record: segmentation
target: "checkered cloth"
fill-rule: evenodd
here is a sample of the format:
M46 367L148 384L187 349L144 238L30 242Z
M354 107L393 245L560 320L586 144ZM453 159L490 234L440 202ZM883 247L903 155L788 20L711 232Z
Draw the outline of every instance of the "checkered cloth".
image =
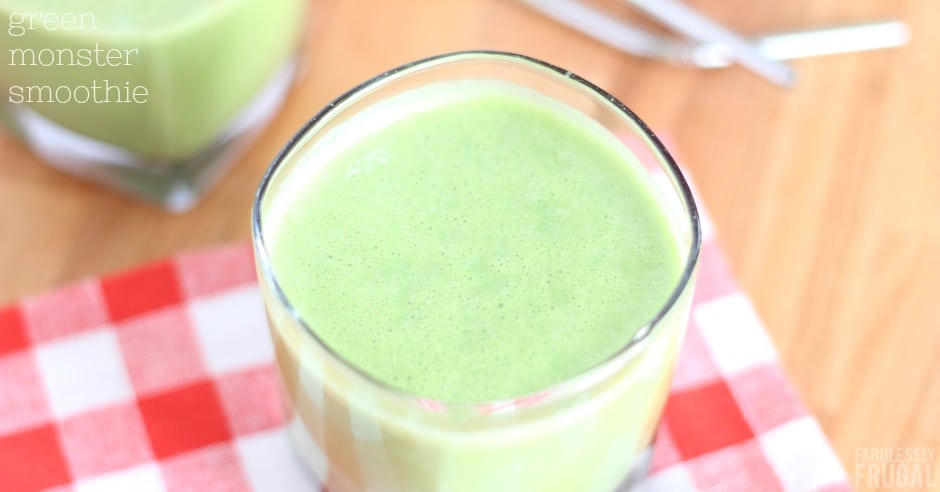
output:
M188 253L126 272L82 282L0 309L0 492L48 490L88 492L207 491L317 491L322 489L293 456L285 436L265 315L256 283L250 246L243 244ZM639 488L644 491L678 490L807 491L848 489L845 473L815 419L807 413L778 364L776 353L749 301L734 282L706 222L699 277L690 324L658 436L650 475Z

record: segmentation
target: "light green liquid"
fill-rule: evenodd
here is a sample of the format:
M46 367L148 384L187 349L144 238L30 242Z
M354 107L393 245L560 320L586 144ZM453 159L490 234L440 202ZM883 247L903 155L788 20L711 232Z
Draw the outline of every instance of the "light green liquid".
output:
M216 141L239 112L286 62L295 50L304 15L306 0L0 0L0 64L1 101L23 103L56 123L81 134L122 147L146 158L174 160L191 157ZM122 92L109 91L107 103L25 102L27 87L75 88L103 85L106 80ZM113 61L120 66L81 66L81 50L138 50ZM146 104L116 102L125 88L146 87L148 95ZM31 65L32 55L22 56L17 50L28 49L38 55L37 65ZM63 14L74 15L79 24L62 23ZM43 14L47 17L22 18L30 14ZM63 98L69 93L64 89L59 93ZM68 50L60 57L58 50ZM83 97L84 90L74 91Z
M682 258L650 180L626 148L599 126L574 111L500 83L470 82L422 88L372 112L395 121L366 125L360 116L360 134L349 134L350 123L334 146L339 153L310 153L306 172L302 163L292 183L280 190L271 208L267 242L275 274L288 298L311 328L334 351L376 379L421 396L451 402L482 402L514 397L543 389L579 374L618 352L663 306L679 278Z

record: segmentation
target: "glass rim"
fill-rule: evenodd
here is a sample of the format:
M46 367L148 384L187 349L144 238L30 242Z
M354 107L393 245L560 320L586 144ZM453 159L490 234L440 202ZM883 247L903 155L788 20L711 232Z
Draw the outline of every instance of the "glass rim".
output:
M322 349L337 362L375 388L393 398L419 404L431 402L435 408L443 406L445 412L458 408L478 409L515 401L533 399L533 406L539 406L550 400L587 389L604 380L607 372L630 358L678 302L691 281L698 262L702 242L701 219L689 185L676 162L665 146L644 121L618 99L600 87L570 71L533 57L512 52L493 50L464 50L435 55L404 64L381 73L355 86L330 102L305 123L280 150L264 174L254 197L251 217L252 242L260 278L271 290L280 304L285 308L294 322ZM548 71L552 75L567 79L580 89L601 97L611 104L621 117L635 124L652 148L650 152L660 158L665 170L675 185L691 225L691 241L681 275L663 305L649 321L642 325L628 343L609 356L576 374L539 390L501 399L476 402L453 402L434 399L392 385L377 378L339 354L316 333L299 314L278 282L265 244L262 223L262 205L268 189L281 166L285 164L307 135L317 130L321 122L336 111L342 111L344 103L368 89L421 68L459 59L482 60L498 60L520 64Z

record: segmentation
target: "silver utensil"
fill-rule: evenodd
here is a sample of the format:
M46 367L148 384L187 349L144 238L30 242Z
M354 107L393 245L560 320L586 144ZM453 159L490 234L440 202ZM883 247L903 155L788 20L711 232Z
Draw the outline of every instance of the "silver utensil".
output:
M768 58L761 54L754 45L734 32L678 0L623 0L649 17L672 30L686 39L699 44L718 45L725 49L725 54L730 60L738 63L771 82L783 87L792 86L797 78L792 68L786 62Z
M542 14L582 33L631 55L657 59L704 68L717 68L729 66L734 58L732 49L723 41L702 42L695 44L653 33L629 23L616 19L604 11L587 5L577 0L520 0ZM910 38L910 30L906 24L898 20L881 20L869 22L765 34L746 40L750 51L756 51L763 59L774 61L896 47L906 44ZM784 70L779 74L772 72L774 79L779 76L784 83L788 78ZM655 2L664 0L653 0L646 6L653 9ZM681 15L676 22L685 22Z

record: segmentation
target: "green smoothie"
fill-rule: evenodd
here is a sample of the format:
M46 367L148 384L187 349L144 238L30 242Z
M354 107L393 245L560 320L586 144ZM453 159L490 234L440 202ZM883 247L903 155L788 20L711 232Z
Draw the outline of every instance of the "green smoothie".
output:
M182 160L202 151L218 140L237 114L289 60L297 46L307 0L0 0L0 17L3 27L0 44L4 68L0 73L3 103L26 105L61 126L98 140L119 146L151 160Z
M356 142L329 158L317 172L303 175L277 198L271 235L274 272L297 311L334 351L377 379L414 394L449 402L480 402L511 398L540 390L585 371L619 351L661 309L678 280L683 260L646 173L619 142L569 112L505 86L468 82L456 89L437 85L395 103L401 112L421 100L448 99L356 136Z
M671 372L688 313L688 287L638 350L616 355L666 304L679 282L685 259L676 220L649 174L617 138L587 115L527 88L495 79L460 79L417 86L369 105L340 122L319 122L325 127L311 140L297 145L264 189L260 204L263 250L258 250L292 308L286 308L270 282L262 282L285 397L291 413L289 432L302 457L330 490L609 492L617 486L649 444L667 394ZM317 335L317 341L296 321L298 316ZM384 383L385 390L361 376Z

